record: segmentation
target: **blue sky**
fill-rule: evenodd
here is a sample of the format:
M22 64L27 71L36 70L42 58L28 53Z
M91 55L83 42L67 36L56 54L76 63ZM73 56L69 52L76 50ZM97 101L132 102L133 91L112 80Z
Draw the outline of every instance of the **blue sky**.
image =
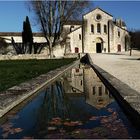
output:
M29 12L27 7L24 1L0 1L0 32L21 32L22 30L23 19L24 21L27 14L28 15L31 23L33 32L36 32L40 30L35 26L32 25L34 25L33 14L30 12ZM97 6L101 8L112 15L116 18L121 18L126 22L127 26L130 30L130 28L140 29L140 1L102 1L98 0L100 1L92 1L93 3L93 8L95 8Z

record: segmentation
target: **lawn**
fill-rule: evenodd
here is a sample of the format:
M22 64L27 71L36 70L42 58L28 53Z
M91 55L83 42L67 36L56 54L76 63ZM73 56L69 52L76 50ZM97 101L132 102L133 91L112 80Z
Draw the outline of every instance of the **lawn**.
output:
M17 85L28 80L38 76L42 74L46 73L51 70L55 69L59 67L70 63L76 59L55 59L51 60L47 59L48 60L14 60L0 61L0 91L3 91L15 85Z

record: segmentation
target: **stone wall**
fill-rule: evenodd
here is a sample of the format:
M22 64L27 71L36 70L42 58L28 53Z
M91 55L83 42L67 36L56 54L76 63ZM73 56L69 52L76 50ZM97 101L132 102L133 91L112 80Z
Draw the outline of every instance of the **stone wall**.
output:
M38 54L24 54L22 55L0 55L0 60L21 60L34 59L45 59L50 58L46 55Z
M108 53L108 29L106 34L105 32L104 34L104 25L108 26L108 20L113 20L113 17L107 14L101 10L97 8L98 9L96 9L89 13L83 16L84 22L83 32L84 46L84 52L87 53L96 53L96 43L100 43L98 42L98 38L101 39L102 43L102 52L105 48ZM100 23L101 28L101 32L99 34L97 31L97 24ZM99 13L101 15L101 19L99 20L96 19L96 17ZM91 25L95 26L94 27L94 31L92 33L91 30Z

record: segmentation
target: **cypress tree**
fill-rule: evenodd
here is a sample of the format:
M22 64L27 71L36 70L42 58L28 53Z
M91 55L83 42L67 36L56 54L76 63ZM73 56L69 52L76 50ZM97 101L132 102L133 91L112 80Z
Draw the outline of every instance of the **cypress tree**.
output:
M33 38L32 30L30 24L30 22L28 16L26 16L26 21L23 22L23 30L22 35L23 47L22 47L24 51L24 53L29 52L31 55L32 52Z

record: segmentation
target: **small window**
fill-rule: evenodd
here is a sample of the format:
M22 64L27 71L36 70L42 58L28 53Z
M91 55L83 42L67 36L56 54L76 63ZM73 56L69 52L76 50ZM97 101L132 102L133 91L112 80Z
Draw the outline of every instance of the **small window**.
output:
M94 33L94 25L92 23L91 28L91 32Z
M76 73L80 72L79 71L79 69L76 69Z
M102 96L102 87L99 87L99 96Z
M70 28L70 32L72 32L74 28L73 24Z
M102 18L103 17L99 14L97 14L96 17L97 20L101 20Z
M79 48L77 47L75 47L75 53L79 53Z
M101 33L101 26L99 22L97 25L97 33Z
M83 85L83 81L81 79L81 87Z
M96 93L96 89L97 88L93 87L93 95L97 94Z
M104 33L107 33L107 27L108 26L104 25Z
M79 34L79 40L81 40L81 34Z
M120 31L118 31L118 37L120 37Z

